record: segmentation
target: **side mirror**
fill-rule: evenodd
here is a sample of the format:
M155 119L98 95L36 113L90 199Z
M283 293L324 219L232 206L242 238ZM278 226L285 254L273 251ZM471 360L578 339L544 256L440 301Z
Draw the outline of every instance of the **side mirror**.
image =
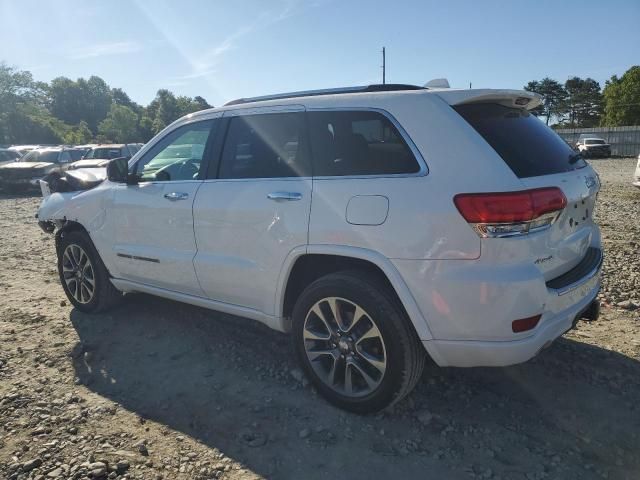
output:
M111 181L117 183L129 183L128 159L124 157L112 159L107 165L107 178Z

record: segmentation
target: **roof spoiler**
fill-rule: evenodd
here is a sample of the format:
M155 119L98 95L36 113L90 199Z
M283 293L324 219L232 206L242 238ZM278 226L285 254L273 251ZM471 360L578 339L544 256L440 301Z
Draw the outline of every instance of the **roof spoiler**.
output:
M467 90L445 90L434 92L452 106L475 103L495 103L514 108L522 108L530 110L539 106L542 102L542 97L538 94L522 90L492 89L469 89Z

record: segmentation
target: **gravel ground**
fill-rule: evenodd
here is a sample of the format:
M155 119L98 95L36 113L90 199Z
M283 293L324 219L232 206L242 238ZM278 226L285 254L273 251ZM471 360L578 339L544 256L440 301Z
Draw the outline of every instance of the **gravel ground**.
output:
M630 185L635 160L593 160L603 183L597 212L606 248L601 319L594 323L583 323L527 364L501 369L445 369L429 366L413 394L391 411L371 417L354 416L333 408L316 395L296 367L287 337L252 322L148 296L133 295L111 313L90 317L69 307L57 278L52 237L41 232L33 219L39 198L0 196L0 479L140 478L149 479L357 478L538 479L640 479L640 191Z

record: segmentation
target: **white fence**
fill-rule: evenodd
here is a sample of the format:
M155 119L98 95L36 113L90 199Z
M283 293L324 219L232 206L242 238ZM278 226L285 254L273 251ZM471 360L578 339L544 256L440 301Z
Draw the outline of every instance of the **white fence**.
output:
M619 156L636 156L640 154L640 126L624 126L620 127L605 127L587 128L559 129L555 131L569 143L574 146L581 134L593 134L594 136L602 138L608 142L611 146L612 155Z

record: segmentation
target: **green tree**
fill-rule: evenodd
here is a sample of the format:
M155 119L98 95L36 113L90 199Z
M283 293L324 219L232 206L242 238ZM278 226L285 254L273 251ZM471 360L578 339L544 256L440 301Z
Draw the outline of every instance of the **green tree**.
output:
M625 126L640 125L640 66L633 66L622 75L621 79L614 75L606 83L603 91L604 99L604 114L601 122L603 126Z
M78 83L66 77L57 77L52 80L49 87L50 109L52 115L69 124L76 124L83 120L86 112L82 105L84 95L81 88Z
M55 143L60 141L66 129L64 123L52 117L43 105L43 100L45 96L45 85L39 82L34 82L31 73L26 71L19 71L0 62L0 143Z
M154 136L153 121L147 114L143 114L139 120L138 127L139 139L145 143L149 141Z
M567 93L566 103L568 112L568 119L567 126L574 127L593 127L599 124L602 111L602 107L603 99L599 83L591 78L583 79L576 77L568 79L565 83L565 89Z
M190 113L211 107L203 97L198 96L194 98L186 96L180 96L176 97L173 93L165 89L160 89L157 93L155 98L147 107L141 121L141 130L143 129L142 124L144 123L146 128L147 121L143 120L144 116L151 120L152 124L151 128L152 136L156 134L174 121L181 117Z
M106 117L112 102L111 90L104 80L96 76L91 76L88 80L81 78L75 81L65 77L59 77L52 80L49 91L51 114L69 124L76 124L83 120L87 123L92 132L96 133L98 124Z
M99 125L98 130L99 134L115 142L124 143L137 141L138 137L138 118L136 114L131 108L113 103L105 119Z
M567 112L567 93L565 89L560 83L555 80L546 77L539 81L531 81L523 88L527 91L537 93L543 97L543 101L541 105L532 112L545 117L547 126L553 118L561 122Z
M69 130L64 136L64 142L67 144L73 144L77 145L89 143L93 139L93 134L85 121L80 121L80 123Z
M212 108L214 107L208 103L204 98L200 96L196 96L193 100L199 106L198 110L202 110Z
M141 109L140 105L132 101L126 92L120 88L111 88L111 95L113 102L127 107L137 113L140 113Z

